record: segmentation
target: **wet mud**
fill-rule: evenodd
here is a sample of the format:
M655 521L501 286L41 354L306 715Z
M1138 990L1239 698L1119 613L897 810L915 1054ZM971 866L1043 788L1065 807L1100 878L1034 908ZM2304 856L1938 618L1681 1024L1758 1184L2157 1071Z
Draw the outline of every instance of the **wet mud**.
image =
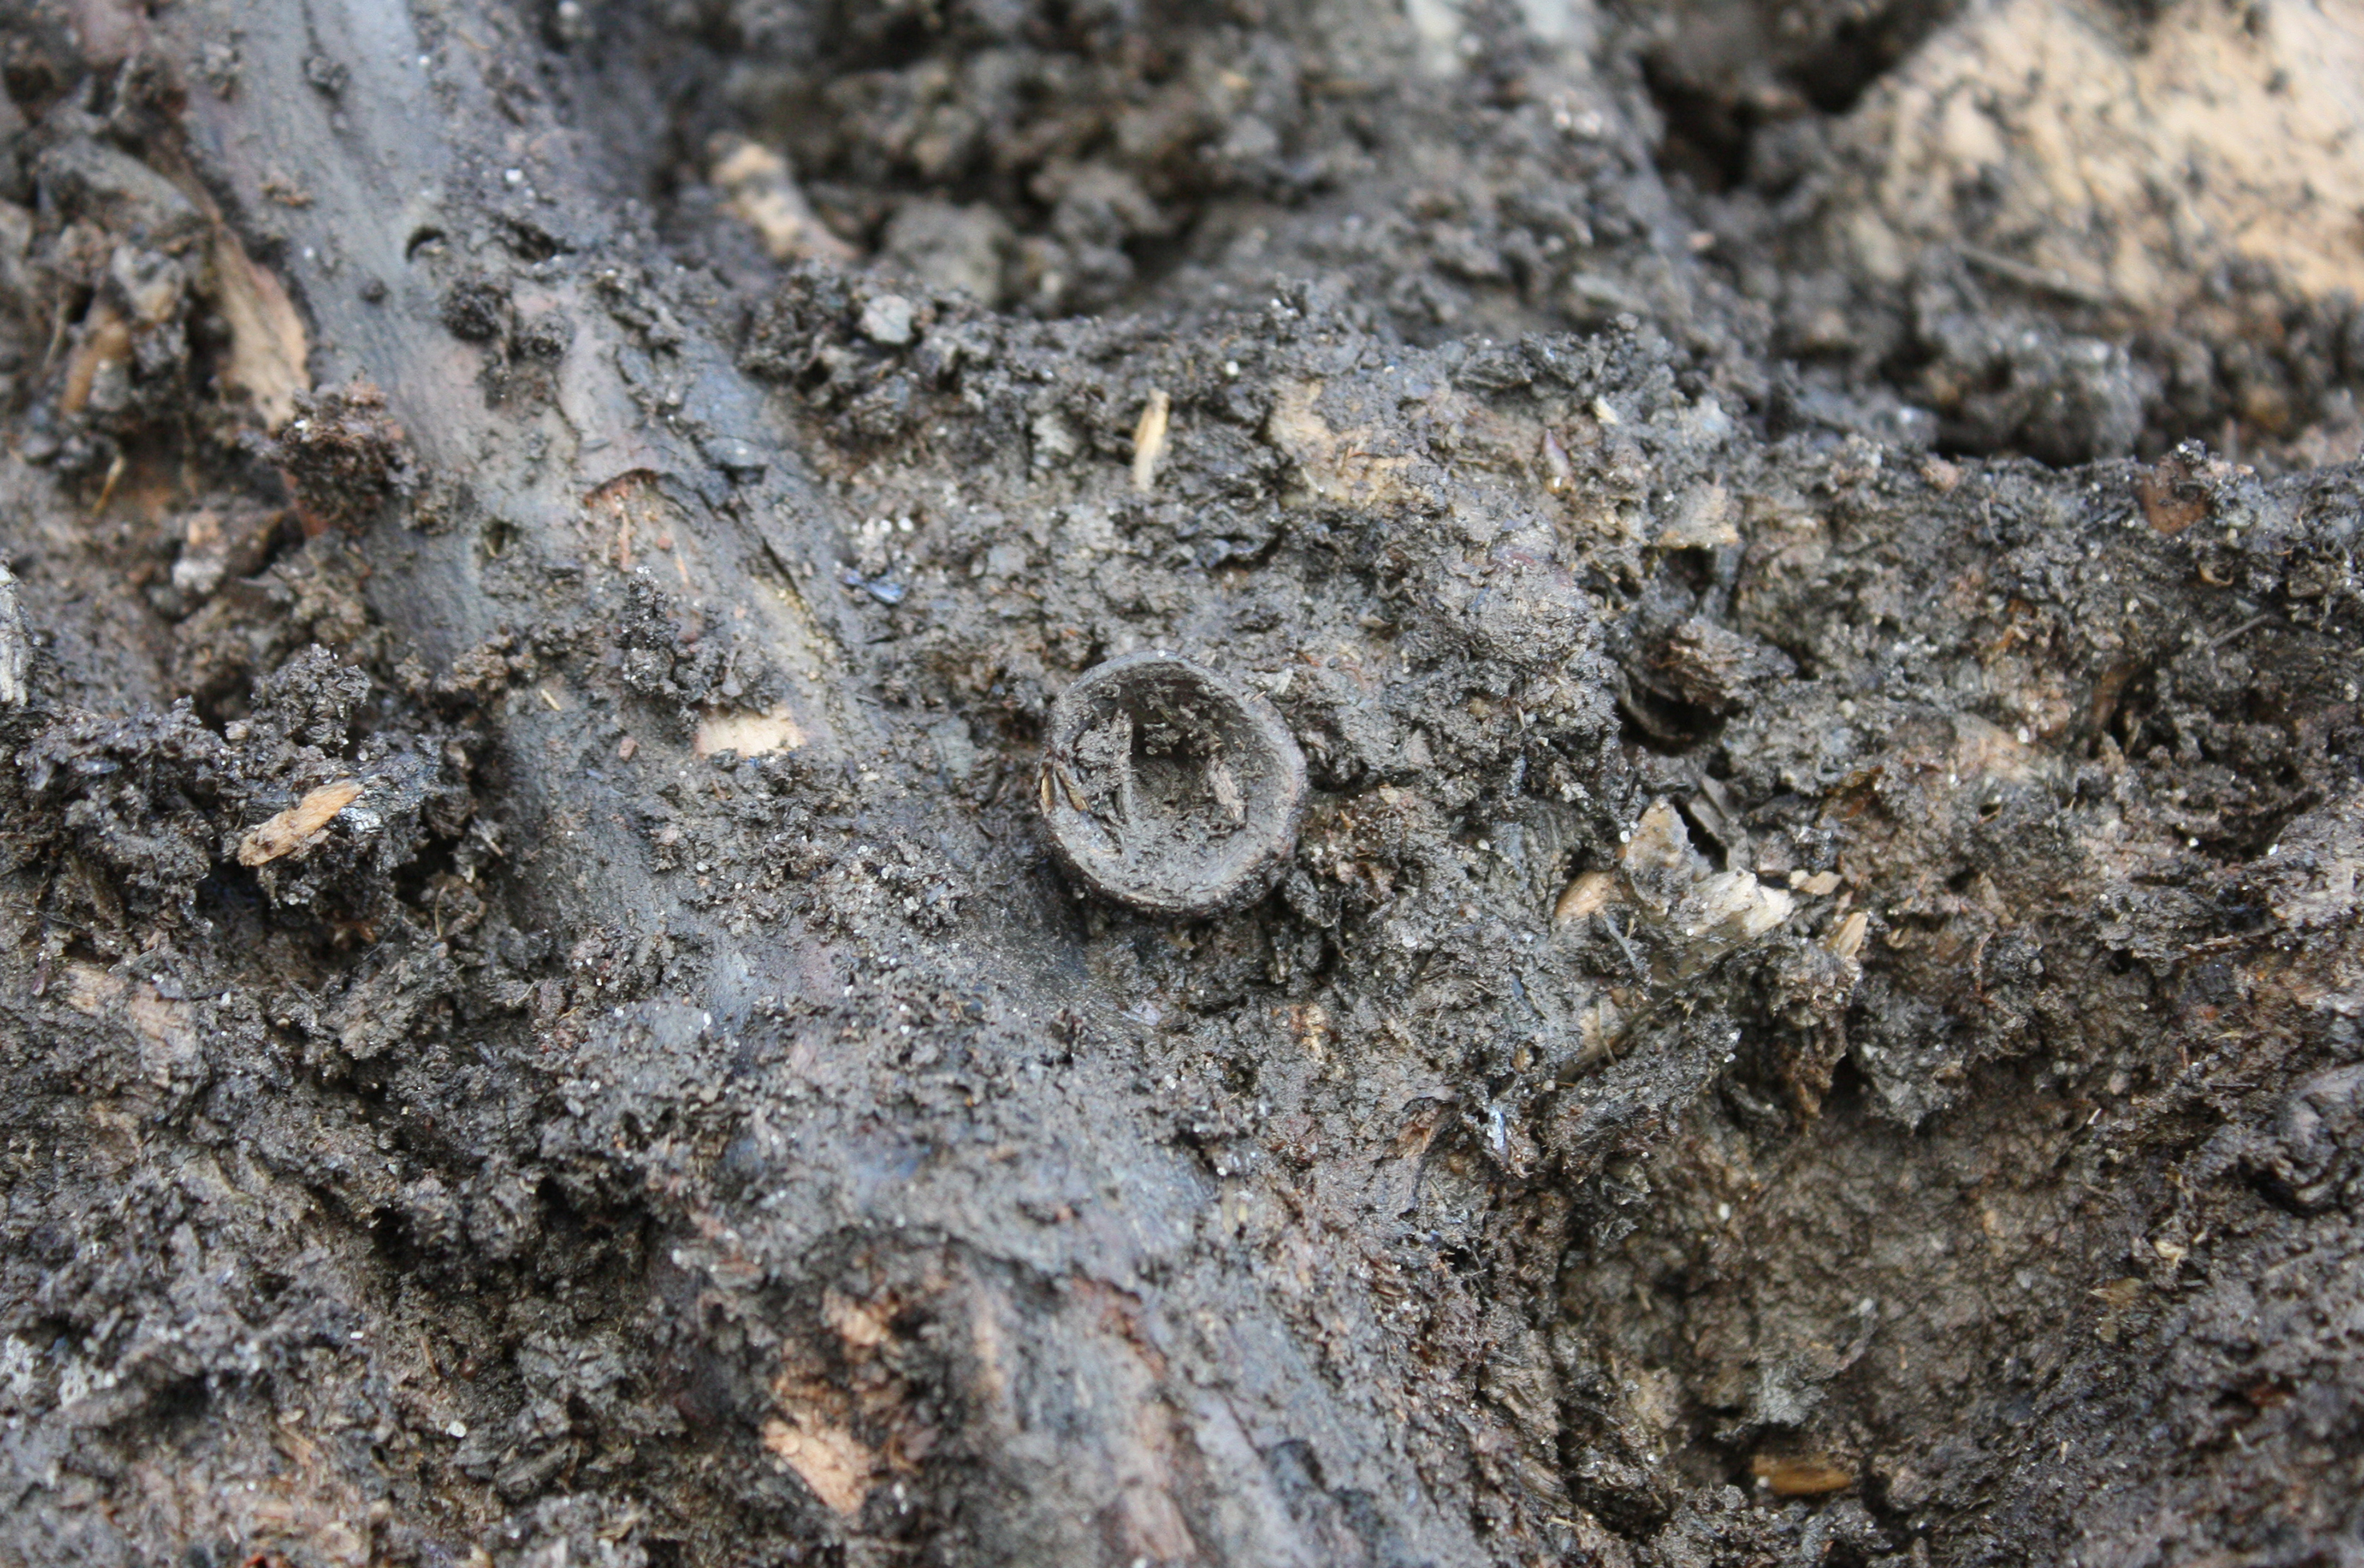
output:
M2337 121L2313 11L2174 6L817 6L788 0L395 8L27 3L0 11L0 1557L61 1564L1358 1563L2336 1563L2364 1552L2364 751L2360 316L2336 249L2287 193L2345 154L2249 158L2195 104ZM2034 41L2123 88L2121 163L2213 148L2204 223L2095 174L2070 212L2023 71Z

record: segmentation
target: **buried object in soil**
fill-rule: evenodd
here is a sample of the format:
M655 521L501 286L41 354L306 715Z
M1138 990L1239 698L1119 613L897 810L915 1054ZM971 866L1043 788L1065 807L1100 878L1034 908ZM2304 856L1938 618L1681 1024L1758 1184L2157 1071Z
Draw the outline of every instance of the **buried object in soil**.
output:
M1307 788L1304 759L1282 718L1265 698L1189 659L1145 651L1109 660L1079 678L1054 704L1042 766L1039 796L1058 857L1076 879L1098 894L1143 912L1165 916L1205 916L1250 901L1266 889L1293 850Z

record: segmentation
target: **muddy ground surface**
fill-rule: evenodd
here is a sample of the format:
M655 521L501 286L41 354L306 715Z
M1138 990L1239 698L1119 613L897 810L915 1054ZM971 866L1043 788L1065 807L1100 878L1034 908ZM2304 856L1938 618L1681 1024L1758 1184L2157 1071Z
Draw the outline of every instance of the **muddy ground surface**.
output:
M274 7L0 5L0 726L1 1557L37 1563L2344 1563L2364 1562L2364 631L2360 258L2325 204L2364 100L2335 72L2343 6L1734 3L1645 6L692 3ZM1286 721L1310 785L1293 853L1245 907L1174 919L1087 896L1052 852L1040 742L1057 694L1106 658L1152 649L1220 669ZM2222 128L2227 104L2288 133L2268 158Z

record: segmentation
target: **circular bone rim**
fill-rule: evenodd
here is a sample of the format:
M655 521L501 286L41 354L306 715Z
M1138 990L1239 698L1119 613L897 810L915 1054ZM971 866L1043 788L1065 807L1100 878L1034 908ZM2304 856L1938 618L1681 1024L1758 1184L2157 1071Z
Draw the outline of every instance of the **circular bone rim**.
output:
M1104 897L1147 914L1174 917L1211 915L1246 904L1266 891L1293 851L1307 797L1306 762L1285 721L1264 696L1193 661L1158 651L1120 655L1093 668L1066 688L1053 705L1038 784L1039 799L1057 857L1074 878ZM1077 745L1093 723L1119 711L1135 716L1158 701L1191 703L1211 722L1226 754L1239 761L1237 791L1244 818L1219 844L1197 856L1157 855L1139 863L1121 853L1098 817L1090 811L1077 773Z

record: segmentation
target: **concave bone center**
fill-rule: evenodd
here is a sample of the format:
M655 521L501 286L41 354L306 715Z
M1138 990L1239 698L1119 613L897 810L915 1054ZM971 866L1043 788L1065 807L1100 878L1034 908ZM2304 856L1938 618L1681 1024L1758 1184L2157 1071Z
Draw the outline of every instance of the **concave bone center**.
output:
M1074 767L1087 806L1127 858L1145 854L1196 857L1219 849L1247 819L1243 781L1236 773L1219 717L1196 704L1152 700L1109 707L1078 733L1073 746Z

